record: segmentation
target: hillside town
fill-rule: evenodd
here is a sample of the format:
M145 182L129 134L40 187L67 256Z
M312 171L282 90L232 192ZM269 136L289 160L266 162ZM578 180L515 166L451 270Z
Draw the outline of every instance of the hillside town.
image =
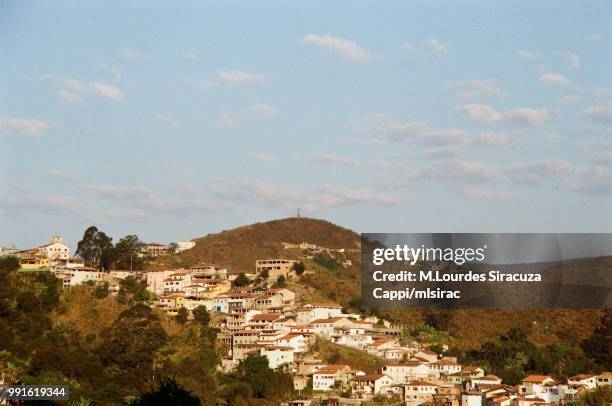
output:
M202 306L212 315L212 322L217 331L217 341L224 348L220 371L231 372L250 355L266 356L270 368L291 374L297 397L286 406L335 405L359 405L366 401L413 406L426 405L471 406L538 406L567 404L600 387L612 385L612 372L575 375L562 382L548 375L525 375L519 385L508 385L497 376L489 374L482 365L462 365L456 358L434 350L424 342L402 340L402 328L377 317L347 311L338 304L313 302L291 290L286 282L296 280L300 272L299 260L284 258L262 258L256 261L250 273L232 274L221 265L202 263L186 268L155 270L98 269L86 266L83 260L71 256L71 249L60 236L54 236L49 243L29 249L1 248L0 254L19 257L22 272L52 271L66 289L83 284L107 287L109 294L118 294L122 282L130 278L141 282L150 294L148 304L173 317L183 314L192 319L194 310ZM375 372L361 370L350 364L323 362L318 349L324 343L354 350L379 360L381 367ZM191 241L180 241L172 244L148 243L143 246L143 255L154 257L190 250L196 245ZM283 244L284 249L300 249L306 256L322 252L343 252L304 242L300 244ZM350 260L344 259L341 265L351 266ZM247 282L237 283L240 277Z

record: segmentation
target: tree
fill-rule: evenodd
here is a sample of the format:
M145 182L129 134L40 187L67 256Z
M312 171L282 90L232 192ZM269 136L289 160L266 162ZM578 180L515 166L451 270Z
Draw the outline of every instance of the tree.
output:
M263 269L259 274L262 279L264 279L264 280L269 278L269 270L267 269Z
M127 235L118 241L115 247L115 252L116 266L121 269L137 270L142 269L147 258L144 252L145 243L140 240L136 235Z
M202 327L206 327L209 325L211 317L210 314L205 306L201 305L198 305L193 311L194 318Z
M84 260L89 266L109 269L111 267L113 259L113 249L112 238L108 237L104 232L99 231L97 227L91 226L85 230L82 240L78 242L76 253L76 255Z
M304 263L300 261L293 264L292 269L295 271L296 275L301 276L305 271L305 267Z
M286 285L286 279L284 275L279 275L275 284L276 287L285 287Z
M168 251L173 254L174 254L178 252L179 248L178 244L175 242L173 242L168 245Z
M101 359L107 367L114 367L126 373L125 379L132 379L135 386L142 386L153 379L153 364L157 351L167 342L167 335L161 325L159 318L153 313L151 308L144 304L136 304L122 312L113 324L103 342L99 351Z
M185 307L181 307L177 312L176 321L181 324L186 324L188 320L188 312L186 308Z
M249 279L245 274L246 273L240 273L234 281L233 283L235 287L240 287L247 286L249 285L251 281Z
M198 406L201 404L200 400L189 391L180 386L174 379L165 378L161 380L158 390L151 392L143 395L132 403L133 406L146 406L167 405L190 406Z
M293 389L293 384L290 376L270 369L267 357L257 355L248 357L239 364L237 368L237 374L241 381L247 383L252 388L253 397L274 400L284 399L292 393Z

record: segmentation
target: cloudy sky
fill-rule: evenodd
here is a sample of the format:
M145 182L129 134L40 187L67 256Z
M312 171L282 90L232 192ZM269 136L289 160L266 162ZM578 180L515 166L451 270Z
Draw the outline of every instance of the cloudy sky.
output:
M3 57L0 79L0 245L26 246L44 243L53 234L63 234L73 247L87 226L94 224L116 238L132 232L146 240L169 241L190 238L249 223L294 215L299 206L307 216L327 219L360 232L565 232L612 232L612 6L606 1L425 2L226 2L106 2L85 6L76 1L44 2L1 1L0 6L0 53Z

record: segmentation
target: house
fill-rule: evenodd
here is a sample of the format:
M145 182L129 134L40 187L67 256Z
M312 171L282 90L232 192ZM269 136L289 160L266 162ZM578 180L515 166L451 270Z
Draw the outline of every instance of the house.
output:
M351 369L348 365L324 365L313 373L313 391L330 391L336 384L336 382L345 383L348 381L348 375Z
M184 295L181 291L180 293L168 293L161 296L160 297L157 302L157 305L168 312L172 313L176 312L179 308L183 307L185 299Z
M60 259L65 260L69 259L70 255L70 249L68 245L64 244L62 236L53 236L50 243L42 246L38 247L38 253L43 256L50 259Z
M256 260L256 273L259 274L263 271L268 271L268 279L275 280L281 275L287 278L289 274L293 269L293 265L299 261L285 259L267 259L263 260Z
M164 281L171 275L175 273L175 270L163 270L159 271L149 271L144 274L147 286L147 290L157 295L161 295L164 291Z
M373 342L366 347L366 352L367 352L373 355L380 356L382 355L384 351L395 348L397 348L398 345L395 339L389 338L382 338L376 337Z
M362 399L370 399L379 394L383 391L383 388L389 388L393 383L393 379L386 375L382 374L369 374L365 375L355 376L350 382L351 388L353 392L353 396Z
M335 328L345 326L349 326L354 325L350 319L343 317L332 317L330 318L313 320L310 324L314 329L316 333L328 338L331 336Z
M486 385L499 385L502 383L502 379L494 375L486 375L486 376L470 378L468 385L468 389L472 390L472 389L476 390L480 387Z
M194 247L196 243L192 241L178 241L174 243L176 244L175 254L176 253L180 253L190 249Z
M172 292L182 292L186 286L188 286L192 283L191 272L188 270L178 270L168 276L163 282L163 290L165 293Z
M461 365L453 361L447 359L443 359L429 364L428 367L433 371L439 374L444 374L449 375L461 372Z
M418 361L407 361L400 363L390 363L382 367L381 372L393 379L394 383L401 384L411 381L426 379L429 375L429 369L426 364Z
M342 315L342 307L336 304L331 304L311 303L303 306L303 308L297 311L297 321L301 323L308 323L318 319L325 319L333 317L338 317Z
M37 270L50 270L51 266L51 261L48 257L39 255L25 255L19 257L20 266L20 270L26 270L30 271Z
M580 374L575 376L568 378L568 385L583 385L587 389L591 390L596 389L597 385L597 374Z
M310 346L311 340L312 335L308 333L289 333L277 339L276 344L280 346L285 346L292 347L296 353L302 353L307 352Z
M612 372L604 372L597 376L597 385L598 387L612 385Z
M295 362L294 361L294 352L292 347L279 346L270 346L262 347L259 354L268 358L269 366L270 368L275 369L281 366Z
M107 273L91 267L82 267L63 271L63 273L66 279L69 280L69 286L74 286L91 281L96 282L104 282L107 278Z
M144 247L144 250L149 256L154 257L160 256L168 254L170 248L167 245L156 242L149 242L151 243L147 243Z
M412 381L405 385L404 400L407 406L415 406L420 405L427 402L431 402L434 400L434 396L438 391L438 385L433 383L420 380Z
M461 406L483 406L485 403L485 398L484 394L478 391L466 391L462 393L461 400Z
M421 358L428 361L429 362L436 362L438 359L438 354L435 352L425 349L423 350L418 351L412 356L415 358Z
M249 321L248 324L251 328L259 330L270 329L272 328L274 322L284 318L283 314L275 313L262 313L254 315Z
M530 375L522 380L522 384L519 386L519 394L538 394L544 392L544 387L547 385L553 385L557 383L552 377L545 375Z

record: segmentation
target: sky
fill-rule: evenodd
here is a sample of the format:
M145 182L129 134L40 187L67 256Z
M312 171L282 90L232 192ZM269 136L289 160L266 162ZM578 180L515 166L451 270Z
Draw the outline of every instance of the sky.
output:
M360 232L612 232L612 3L605 1L434 1L339 1L101 2L0 0L0 209L0 245L23 247L45 244L52 235L63 235L73 249L87 227L94 224L116 240L131 233L146 241L168 242L193 238L242 225L295 215L299 206L304 216L325 219Z

